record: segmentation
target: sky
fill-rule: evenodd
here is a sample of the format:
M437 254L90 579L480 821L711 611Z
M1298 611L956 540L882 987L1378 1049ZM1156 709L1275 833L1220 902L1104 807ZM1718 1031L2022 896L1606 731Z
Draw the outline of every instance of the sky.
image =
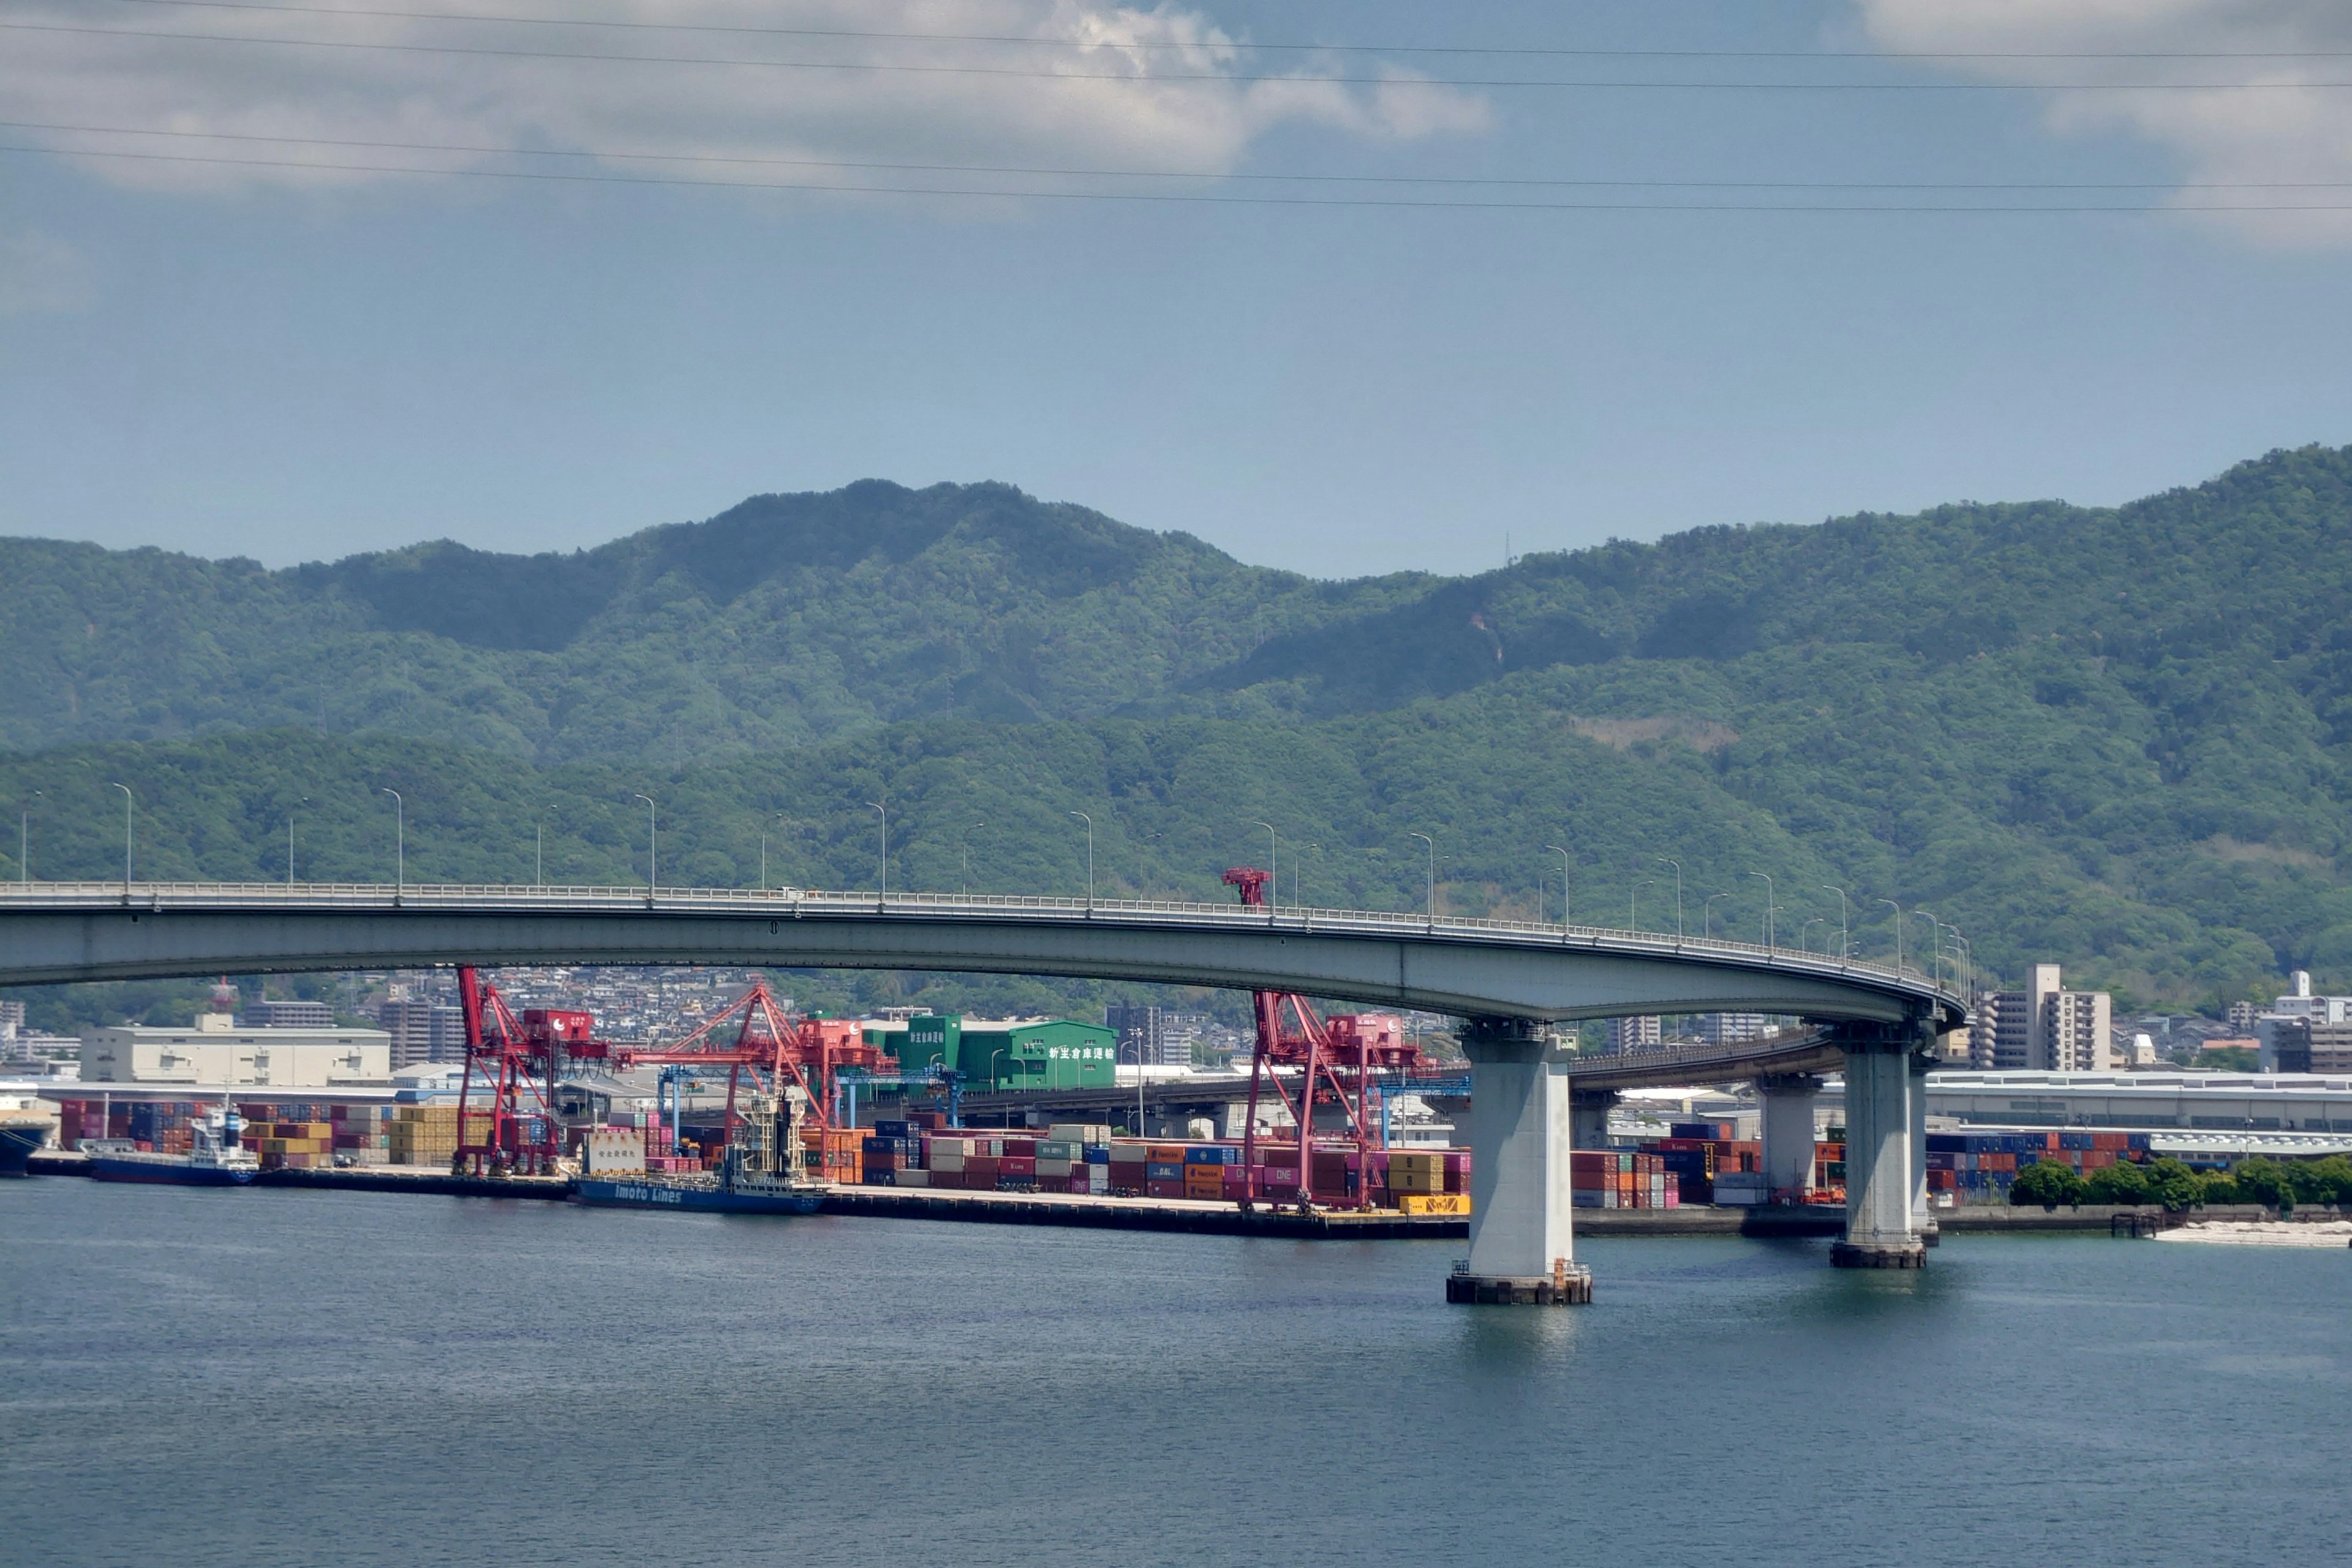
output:
M1486 569L1518 552L1736 523L2047 496L2101 505L2199 480L2270 448L2352 437L2352 10L2336 0L1602 0L1590 5L1201 0L1130 9L1090 0L0 0L0 531L290 563L447 536L489 550L566 550L719 511L751 493L991 479L1315 575Z

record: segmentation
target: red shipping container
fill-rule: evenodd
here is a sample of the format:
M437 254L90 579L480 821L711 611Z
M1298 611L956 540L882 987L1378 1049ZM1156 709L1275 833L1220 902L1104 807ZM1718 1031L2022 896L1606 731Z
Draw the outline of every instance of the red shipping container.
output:
M998 1161L1000 1176L1024 1176L1033 1178L1037 1174L1036 1161L1034 1155L1027 1154L1018 1155L1008 1153Z
M1180 1199L1185 1196L1184 1187L1185 1184L1181 1180L1159 1180L1148 1179L1144 1184L1146 1196L1156 1198L1170 1198Z

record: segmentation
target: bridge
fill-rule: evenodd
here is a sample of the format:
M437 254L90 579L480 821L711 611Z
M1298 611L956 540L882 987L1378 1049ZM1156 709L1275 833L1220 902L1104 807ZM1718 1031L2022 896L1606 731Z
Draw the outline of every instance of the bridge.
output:
M1675 1064L1635 1058L1616 1066L1713 1079L1756 1078L1765 1091L1767 1142L1773 1142L1775 1098L1792 1105L1816 1069L1842 1060L1846 1077L1849 1217L1840 1263L1916 1265L1926 1214L1920 1077L1936 1036L1966 1021L1963 1002L1919 974L1862 961L1720 940L1528 922L1219 903L751 889L127 882L0 884L0 986L193 975L477 964L629 963L880 969L1047 974L1284 992L1459 1016L1476 1087L1468 1120L1474 1173L1470 1285L1479 1299L1546 1297L1572 1266L1570 1158L1576 1058L1551 1041L1546 1023L1633 1015L1746 1012L1800 1016L1824 1026L1792 1058L1780 1039ZM1804 1097L1804 1144L1811 1157L1811 1097Z

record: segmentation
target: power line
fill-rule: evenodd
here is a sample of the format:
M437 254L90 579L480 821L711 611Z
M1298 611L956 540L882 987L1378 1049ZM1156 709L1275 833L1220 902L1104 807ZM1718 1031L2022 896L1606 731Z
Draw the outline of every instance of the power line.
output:
M1252 195L1156 192L1078 192L792 182L708 180L667 176L531 170L446 169L285 159L236 159L208 155L61 148L0 143L0 153L65 158L90 158L332 174L354 174L741 190L1024 200L1264 206L1485 211L1788 214L1796 215L1941 214L2152 215L2179 213L2314 213L2352 211L2352 204L1843 204L1539 202L1386 197Z
M1229 40L1228 47L1250 51L1541 58L1762 59L1975 60L2260 59L2352 58L2352 51L2290 50L2247 51L1750 50L1451 45L1345 44ZM601 28L614 30L839 38L855 40L970 43L1084 49L1193 50L1207 47L1197 41L1164 39L1091 39L989 34L965 34L642 21L269 4L256 0L121 0L126 4L192 8L492 25Z
M2200 82L1915 82L1654 81L1524 78L1414 78L1297 75L1294 73L1064 71L1010 67L859 61L820 61L655 55L625 55L487 47L192 33L0 21L0 31L314 49L597 62L727 67L802 71L1006 78L1062 82L1117 81L1136 84L1292 82L1311 85L1589 90L1969 93L2055 91L2284 91L2352 88L2352 81Z
M843 170L869 173L967 174L1079 179L1165 180L1458 187L1925 192L2033 191L2065 192L2180 190L2334 190L2352 188L2352 181L2194 183L2170 182L1827 181L1535 176L1423 175L1099 169L1024 165L942 163L590 149L558 149L87 125L0 120L0 130L257 143L370 151L395 151L473 155ZM82 155L78 149L49 148L63 156Z

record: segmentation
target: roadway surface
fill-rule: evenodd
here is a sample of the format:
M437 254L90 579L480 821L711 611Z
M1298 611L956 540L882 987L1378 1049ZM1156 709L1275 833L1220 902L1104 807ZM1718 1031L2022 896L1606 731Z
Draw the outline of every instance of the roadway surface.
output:
M1932 1018L1944 1030L1965 1020L1961 999L1916 973L1826 955L1667 934L1368 911L1250 909L1234 904L709 889L283 884L114 883L0 884L0 986L190 975L422 967L438 964L694 964L1045 974L1276 991L1457 1016L1566 1020L1633 1015L1739 1012L1892 1024Z

